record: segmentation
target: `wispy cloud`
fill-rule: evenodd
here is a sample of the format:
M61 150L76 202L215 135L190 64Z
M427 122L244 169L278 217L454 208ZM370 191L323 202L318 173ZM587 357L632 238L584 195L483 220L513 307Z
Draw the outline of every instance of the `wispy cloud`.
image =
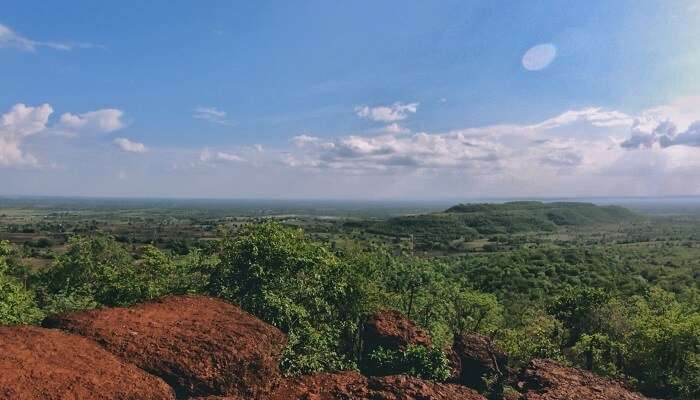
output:
M127 152L138 153L144 153L148 151L147 147L143 143L132 141L126 138L120 138L122 137L114 139L113 143L123 151Z
M615 145L608 137L598 138L579 138L567 136L567 128L576 124L583 124L601 129L617 129L631 126L636 118L621 112L595 107L578 110L570 110L535 124L508 124L469 128L441 133L411 132L393 123L373 136L355 135L323 140L319 137L305 134L294 137L292 141L298 151L284 155L282 161L290 166L350 171L433 170L457 169L477 175L517 174L517 171L537 166L541 169L565 169L594 167L604 161L594 153ZM363 114L395 118L399 116L403 106L395 109L374 112L370 110Z
M65 113L61 115L58 123L52 128L55 132L69 136L73 136L84 133L109 133L124 128L126 124L123 119L124 111L117 109L101 109L79 114Z
M398 102L391 105L385 106L370 107L365 105L356 107L355 110L357 116L380 122L393 122L405 119L411 114L416 113L419 105L417 102L411 103L404 103Z
M228 152L220 151L214 151L208 148L206 148L200 151L199 158L200 163L224 162L245 162L246 159L236 154Z
M232 126L234 123L226 118L227 114L225 111L221 111L214 107L205 107L201 106L196 108L195 108L193 117L197 119L205 120L213 123L221 125Z
M42 47L63 51L67 51L79 48L83 48L102 47L91 43L77 42L47 41L40 41L31 39L21 35L5 25L0 24L0 48L14 48L23 51L33 52Z

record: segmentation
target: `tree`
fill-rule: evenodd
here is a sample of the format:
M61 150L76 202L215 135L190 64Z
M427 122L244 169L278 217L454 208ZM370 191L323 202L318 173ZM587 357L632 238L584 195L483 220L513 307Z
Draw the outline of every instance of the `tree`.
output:
M213 294L239 304L248 311L279 328L289 335L289 343L283 365L289 374L347 367L351 357L343 352L342 339L348 324L352 324L356 316L346 314L347 310L358 309L347 304L350 287L346 265L327 248L308 239L301 230L284 227L274 221L261 224L245 226L233 236L229 234L220 241L218 253L220 262L211 269L209 291Z
M454 333L458 334L466 331L471 332L479 332L489 334L494 332L503 326L503 308L494 295L479 292L471 289L461 288L455 288L451 294L451 303L450 324Z
M33 295L30 291L25 289L23 285L13 277L8 274L10 268L6 260L11 251L9 243L5 241L0 241L0 325L12 325L34 323L39 321L44 315L37 306Z
M630 314L631 331L628 340L627 364L626 373L637 379L639 388L646 394L656 397L688 399L700 399L700 313L689 311L687 307L677 301L675 295L654 287L646 296L638 296L633 299Z
M566 345L570 346L578 342L582 335L586 333L598 332L601 322L599 311L609 300L611 296L603 290L598 288L584 287L570 287L564 289L561 295L556 297L549 307L548 312L560 321L568 331L569 335Z

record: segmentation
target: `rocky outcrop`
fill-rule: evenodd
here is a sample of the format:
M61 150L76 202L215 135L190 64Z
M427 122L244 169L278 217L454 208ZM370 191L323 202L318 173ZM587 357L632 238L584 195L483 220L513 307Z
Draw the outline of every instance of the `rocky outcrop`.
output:
M505 352L496 346L489 337L476 333L463 333L455 337L450 357L451 362L455 371L455 381L460 384L479 390L484 390L485 388L483 377L491 375L500 375L507 374L507 356Z
M341 372L337 373L320 373L302 377L284 390L280 390L272 400L364 400L368 399L377 400L486 400L480 394L468 388L458 385L437 383L403 375L399 375L380 377L366 377L356 372Z
M212 395L227 395L250 399L266 399L282 380L278 365L286 340L282 332L234 306L221 300L195 296L179 296L139 305L129 308L116 308L96 310L53 316L44 321L44 326L61 329L91 339L123 360L132 363L146 371L163 379L173 387L178 397Z
M521 391L523 400L643 400L647 398L629 390L622 383L603 378L589 372L578 369L563 366L551 360L543 359L536 359L531 361L529 365L523 369L518 378L517 388Z
M175 398L172 389L162 380L146 373L135 366L122 361L93 342L83 338L55 330L29 326L19 327L0 327L0 399L48 400L61 399L121 399L166 400Z
M361 337L363 344L364 353L368 353L378 347L382 347L392 349L400 349L410 344L415 345L421 345L429 347L432 345L430 338L427 332L414 324L414 323L399 311L391 310L384 310L372 314L365 322L362 328Z
M280 331L236 307L220 300L196 296L178 296L126 308L101 309L54 316L44 321L44 327L0 327L0 399L157 399L244 400L486 400L474 389L483 390L482 375L496 373L502 380L489 388L489 398L518 400L644 400L643 396L630 391L624 384L599 377L589 372L563 366L550 360L534 359L515 379L506 382L518 389L518 393L503 390L507 375L507 356L486 337L476 334L459 334L450 350L451 357L459 372L452 383L439 383L404 375L366 376L354 371L313 374L292 379L282 377L278 365L286 339ZM380 347L399 349L412 344L432 346L428 335L399 312L385 311L369 317L362 331L365 349ZM66 332L45 328L61 328Z

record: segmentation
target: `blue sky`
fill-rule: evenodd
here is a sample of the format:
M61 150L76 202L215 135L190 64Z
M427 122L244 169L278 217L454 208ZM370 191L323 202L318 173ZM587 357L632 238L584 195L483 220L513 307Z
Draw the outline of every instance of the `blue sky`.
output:
M430 198L464 196L575 196L700 194L700 125L692 125L700 116L700 6L692 0L649 1L645 0L574 2L552 1L414 1L297 2L167 1L132 2L38 1L6 2L0 15L0 174L0 194L98 195L103 196Z

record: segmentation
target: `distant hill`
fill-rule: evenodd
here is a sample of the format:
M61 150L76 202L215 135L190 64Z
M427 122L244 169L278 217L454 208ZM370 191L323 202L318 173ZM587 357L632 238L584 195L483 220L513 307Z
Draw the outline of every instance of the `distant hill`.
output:
M557 227L617 223L635 219L635 214L625 208L617 206L599 206L590 203L564 202L545 203L534 201L518 201L499 204L486 203L482 204L459 204L439 213L395 217L380 221L349 222L348 226L362 228L371 233L389 236L404 236L414 235L418 248L438 247L454 240L471 240L481 235L547 231L554 231Z

